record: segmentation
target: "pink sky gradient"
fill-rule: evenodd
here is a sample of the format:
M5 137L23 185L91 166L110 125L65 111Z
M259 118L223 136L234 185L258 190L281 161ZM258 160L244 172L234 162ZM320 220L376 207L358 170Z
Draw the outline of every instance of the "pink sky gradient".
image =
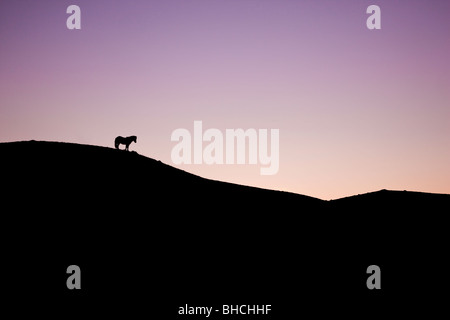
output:
M116 135L138 135L138 143L130 147L139 153L172 165L170 154L175 143L170 141L172 130L186 128L193 132L193 120L202 120L204 129L251 128L280 128L280 169L275 176L260 176L258 165L178 165L181 169L212 179L299 193L326 199L331 199L383 189L392 189L444 193L450 193L450 1L367 1L183 0L151 1L43 1L1 1L0 6L0 141L47 140L92 144L112 147ZM371 31L366 28L366 9L371 3L381 6L382 29ZM66 9L71 3L81 7L81 30L68 30Z

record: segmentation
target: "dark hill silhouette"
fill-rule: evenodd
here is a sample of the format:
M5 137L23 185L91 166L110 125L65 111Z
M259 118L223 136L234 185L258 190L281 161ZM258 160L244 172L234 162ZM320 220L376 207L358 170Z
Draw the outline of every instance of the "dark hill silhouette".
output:
M11 297L21 296L24 291L38 292L39 297L69 306L75 300L82 307L103 302L127 308L130 304L145 306L151 301L159 307L155 312L166 318L176 318L176 311L166 311L188 303L264 303L277 305L279 317L294 314L300 300L304 308L326 312L348 311L348 301L354 301L358 310L368 308L375 302L382 308L394 307L390 299L406 292L410 304L418 288L434 291L433 281L447 265L443 249L447 236L442 231L444 216L449 209L450 195L385 190L331 201L285 192L269 190L204 179L133 152L104 147L58 142L24 141L0 144L4 206L8 207L2 214L7 231L3 234L8 241L4 256L13 286ZM383 273L384 294L371 292L365 288L366 267L378 263ZM65 289L65 267L77 263L82 269L82 290L77 293ZM427 273L427 278L411 282L416 267ZM31 287L28 276L30 265L37 274ZM320 308L325 300L330 307L325 309Z
M130 210L140 209L142 204L148 204L152 207L163 205L165 211L169 208L185 211L191 205L202 207L202 203L209 204L202 208L190 212L193 213L208 213L225 212L230 215L240 207L255 212L273 204L275 209L288 205L301 203L307 206L322 203L320 199L285 192L273 191L205 179L172 167L160 162L132 152L128 153L105 147L57 142L27 141L0 144L0 150L4 155L2 161L14 172L11 183L19 182L20 189L24 187L32 191L46 181L46 187L63 199L73 197L74 193L84 194L84 200L93 204L102 199L101 205ZM283 197L284 202L270 201L275 197ZM207 208L211 203L217 203L216 208ZM27 185L22 184L23 179L28 181Z

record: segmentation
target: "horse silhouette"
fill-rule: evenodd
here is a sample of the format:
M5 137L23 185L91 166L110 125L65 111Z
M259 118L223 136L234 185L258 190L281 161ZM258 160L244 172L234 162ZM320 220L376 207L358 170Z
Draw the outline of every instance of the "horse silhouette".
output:
M133 136L125 137L119 136L115 138L115 140L114 144L116 149L119 149L119 145L122 144L126 145L125 146L125 150L128 151L129 151L129 145L133 142L137 143L137 136Z

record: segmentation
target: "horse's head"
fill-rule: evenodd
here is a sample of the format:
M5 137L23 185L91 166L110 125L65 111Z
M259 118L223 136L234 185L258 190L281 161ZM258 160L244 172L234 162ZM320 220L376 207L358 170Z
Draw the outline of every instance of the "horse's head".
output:
M136 143L137 143L137 136L132 136L132 141Z

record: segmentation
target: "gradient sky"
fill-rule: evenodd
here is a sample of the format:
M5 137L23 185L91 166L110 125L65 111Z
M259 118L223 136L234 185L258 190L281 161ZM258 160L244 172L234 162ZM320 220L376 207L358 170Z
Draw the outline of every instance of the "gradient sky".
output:
M170 154L175 142L170 141L172 130L186 128L193 132L193 120L202 120L204 129L280 128L280 167L277 175L261 177L258 165L181 165L177 167L204 177L273 189L290 191L326 199L385 189L450 193L450 1L401 0L341 1L315 0L205 0L113 1L81 0L35 1L0 1L0 141L47 140L92 144L112 147L115 136L138 135L138 143L130 147L139 153L172 165ZM366 9L371 3L381 6L381 30L368 31ZM68 30L66 9L71 3L81 7L81 30Z

